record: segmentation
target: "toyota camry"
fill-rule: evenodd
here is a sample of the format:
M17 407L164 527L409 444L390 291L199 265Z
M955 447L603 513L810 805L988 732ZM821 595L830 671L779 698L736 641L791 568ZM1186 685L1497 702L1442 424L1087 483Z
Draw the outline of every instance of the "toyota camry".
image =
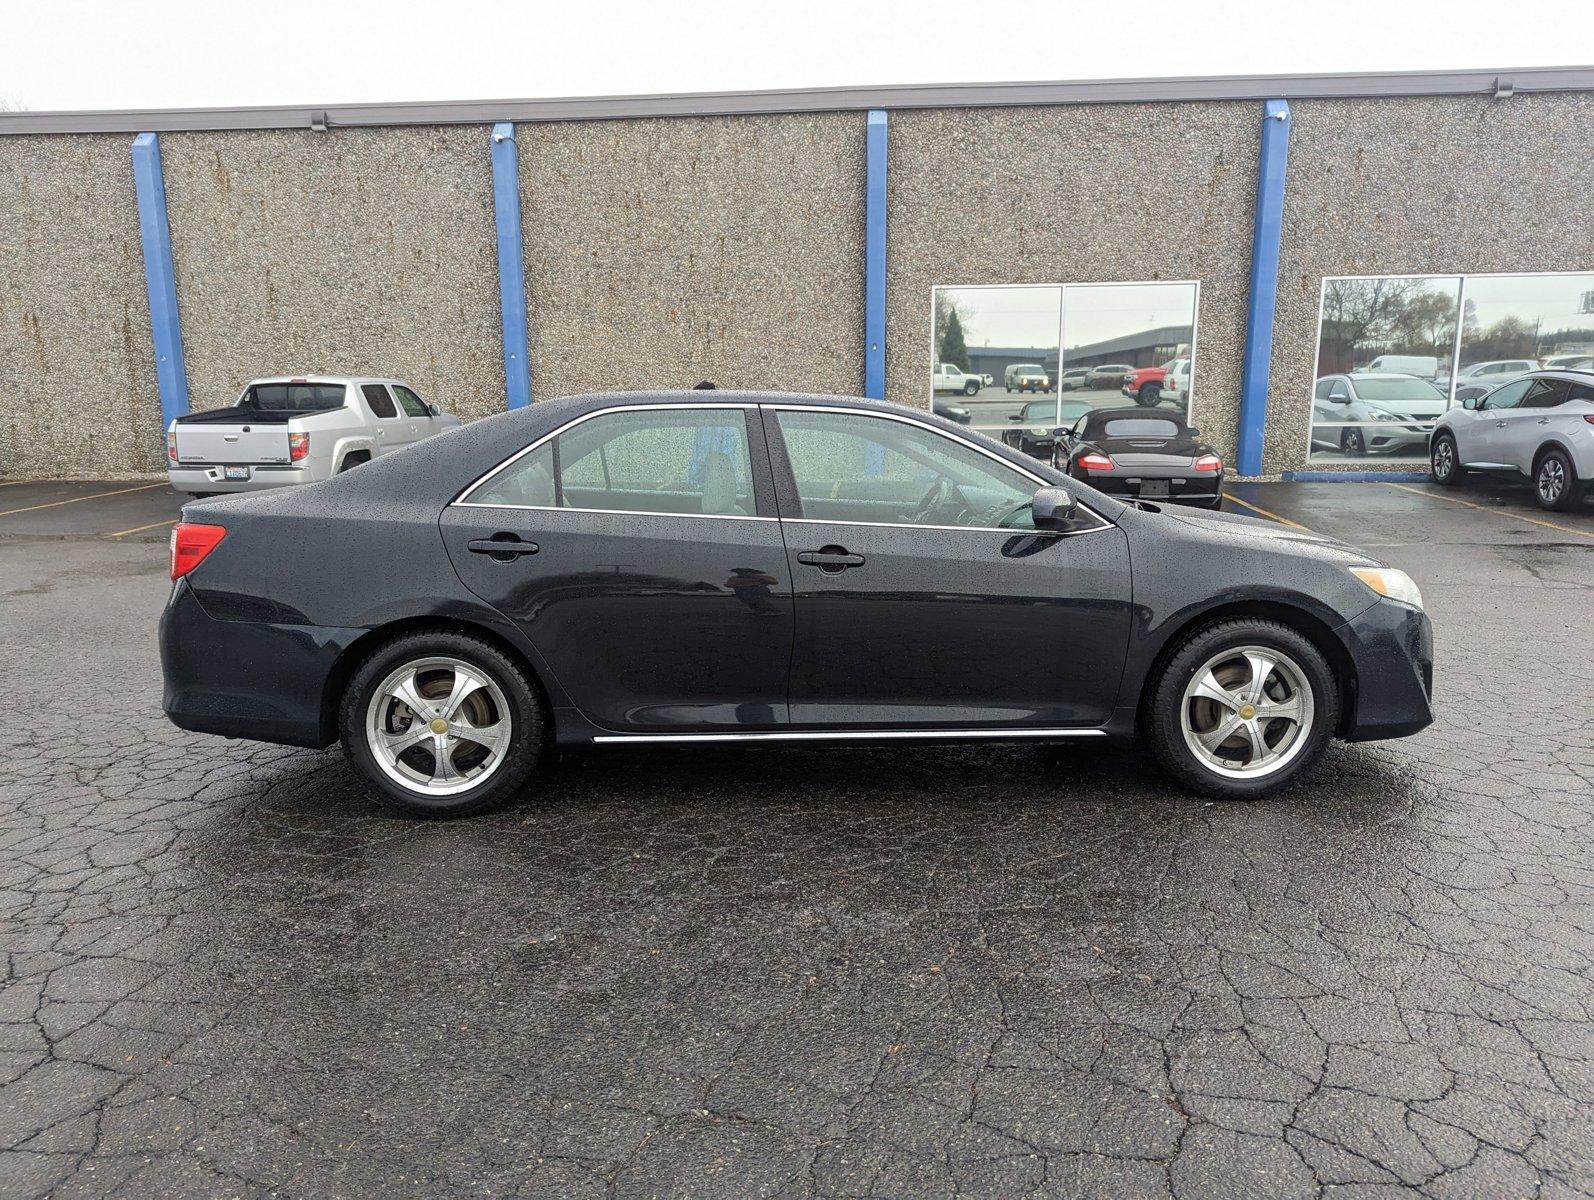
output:
M159 629L167 715L184 730L318 748L336 743L378 798L411 815L478 813L536 785L555 747L735 743L1139 739L1177 780L1206 795L1250 799L1279 789L1305 772L1329 742L1407 736L1431 722L1431 629L1413 580L1355 548L1275 523L1114 499L999 442L923 411L852 398L697 391L575 396L503 413L306 488L189 503L172 537L172 589Z

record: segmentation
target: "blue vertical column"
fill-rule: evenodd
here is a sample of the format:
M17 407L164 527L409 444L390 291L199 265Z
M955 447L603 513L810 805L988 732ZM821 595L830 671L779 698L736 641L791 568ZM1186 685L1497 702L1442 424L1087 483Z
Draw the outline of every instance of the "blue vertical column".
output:
M1261 132L1259 179L1256 199L1237 446L1237 471L1242 476L1262 475L1272 342L1275 317L1291 109L1285 100L1265 101Z
M868 112L866 139L867 168L866 175L865 311L865 395L871 398L885 399L887 180L887 113L881 109Z
M507 406L511 409L527 406L531 399L526 301L525 297L518 156L514 126L510 123L498 123L492 127L491 144L493 185Z
M158 135L144 132L135 138L132 148L134 176L159 391L164 428L172 419L189 412L188 387L181 335L162 163Z

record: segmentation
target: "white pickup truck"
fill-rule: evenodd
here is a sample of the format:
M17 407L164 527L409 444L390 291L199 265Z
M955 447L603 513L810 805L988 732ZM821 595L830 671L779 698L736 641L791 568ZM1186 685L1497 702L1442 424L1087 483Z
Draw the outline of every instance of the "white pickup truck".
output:
M983 375L966 373L951 363L935 363L933 369L933 392L958 392L968 396L976 395L988 381Z
M314 482L461 424L460 419L424 402L409 386L396 380L355 377L310 376L251 380L233 407L192 413L173 419L167 434L168 474L173 490L198 495L239 492Z

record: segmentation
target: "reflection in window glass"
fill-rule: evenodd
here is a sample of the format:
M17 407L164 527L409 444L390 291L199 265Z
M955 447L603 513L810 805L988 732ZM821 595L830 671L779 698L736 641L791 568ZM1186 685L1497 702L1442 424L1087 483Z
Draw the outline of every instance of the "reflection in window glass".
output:
M1461 283L1460 277L1329 278L1324 281L1320 314L1319 347L1311 419L1310 449L1313 459L1426 459L1429 432L1448 405L1451 369L1455 354Z
M1324 280L1310 438L1313 459L1426 459L1433 422L1450 405L1476 400L1528 372L1542 368L1594 369L1594 273L1571 274L1348 278Z
M934 292L932 390L934 412L975 428L1013 432L1029 402L1045 398L1048 411L1037 419L1048 428L1056 424L1056 382L1062 295L1059 285L999 287L940 287Z
M1064 342L1060 379L1062 394L1095 407L1138 407L1189 415L1198 291L1194 282L1164 283L1078 284L1065 288L1063 324Z
M1457 385L1477 383L1500 384L1528 370L1541 368L1588 369L1594 358L1594 274L1520 276L1470 276L1465 284Z
M935 412L973 427L1000 433L1001 440L1038 458L1051 459L1056 430L1094 409L1139 406L1189 412L1198 288L1194 282L991 287L940 287L934 293L932 392Z

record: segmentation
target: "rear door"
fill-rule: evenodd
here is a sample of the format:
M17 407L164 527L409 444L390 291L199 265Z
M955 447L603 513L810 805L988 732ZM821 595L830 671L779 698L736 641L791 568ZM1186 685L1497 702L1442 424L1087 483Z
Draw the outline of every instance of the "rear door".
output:
M791 590L756 405L634 405L589 414L517 455L444 511L440 525L453 565L467 587L521 626L588 721L617 732L654 733L768 730L787 725L786 691L794 626Z
M815 728L887 730L908 727L990 730L1098 725L1108 719L1118 690L1129 628L1130 576L1125 535L1115 525L1085 513L1074 536L1035 532L1027 506L1040 481L970 443L904 417L854 410L766 406L765 416L797 608L790 695L792 724Z
M1562 423L1556 419L1563 413L1569 397L1570 383L1561 379L1539 378L1533 380L1519 407L1505 415L1506 426L1501 436L1501 445L1504 461L1525 473L1531 473L1537 451L1551 435L1554 428Z

